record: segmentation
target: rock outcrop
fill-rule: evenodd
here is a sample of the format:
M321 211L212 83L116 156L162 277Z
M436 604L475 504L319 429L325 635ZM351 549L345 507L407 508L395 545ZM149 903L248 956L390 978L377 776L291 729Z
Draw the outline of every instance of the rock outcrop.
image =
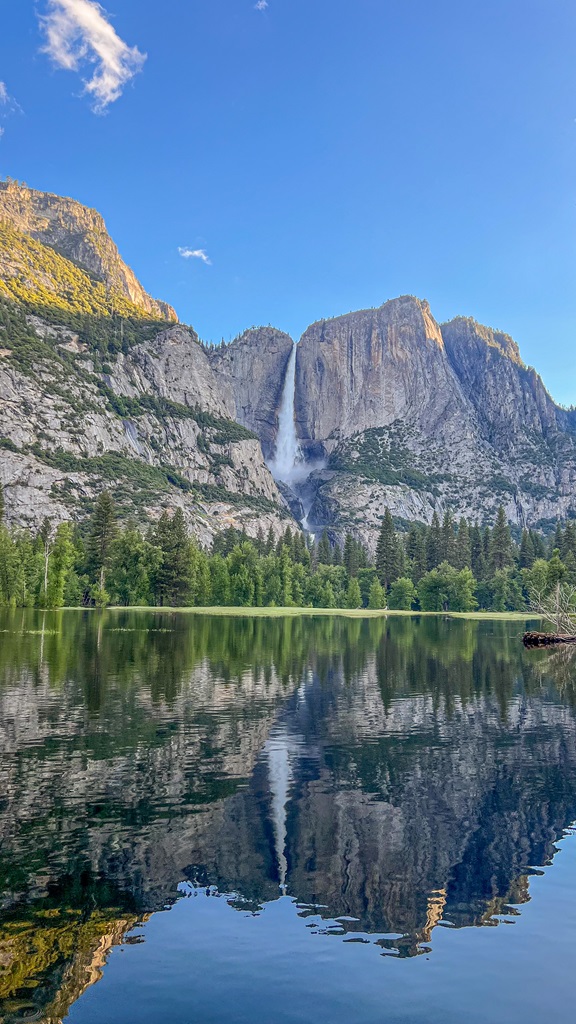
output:
M308 460L326 459L326 466L311 478L317 494L308 520L331 527L336 534L351 530L372 546L386 505L398 519L430 521L435 510L441 515L447 509L472 519L490 519L502 503L511 522L534 527L576 513L576 424L574 414L555 405L535 371L524 366L516 343L506 335L461 317L441 327L433 318L428 303L406 295L379 307L311 325L301 339L297 352L296 424Z
M289 513L266 466L258 438L231 420L235 401L216 376L208 356L193 333L177 325L119 355L113 364L98 372L91 357L68 330L48 326L35 318L28 326L37 338L42 333L45 345L29 365L10 347L0 357L0 481L4 486L8 522L37 527L46 515L56 522L69 518L82 518L84 506L104 487L112 488L125 514L155 518L163 508L182 507L191 530L207 545L215 533L231 525L255 534L259 527L281 532Z
M31 189L17 181L0 181L0 220L9 224L18 231L52 248L87 271L106 285L107 289L122 295L151 316L170 321L178 320L175 311L167 304L156 300L148 295L132 271L121 258L117 248L108 233L103 219L100 214L73 199Z
M473 429L469 408L447 360L441 331L431 315L428 304L408 296L385 303L380 309L359 312L313 325L302 335L297 354L296 406L298 432L306 453L327 455L336 448L340 440L373 428L388 427L397 422L409 423L439 440L448 439L457 431L464 435Z
M273 458L278 427L278 414L288 362L292 351L293 341L287 334L270 327L262 327L249 330L229 344L215 350L211 358L212 364L219 377L230 389L234 398L234 418L260 438L265 456L269 459Z

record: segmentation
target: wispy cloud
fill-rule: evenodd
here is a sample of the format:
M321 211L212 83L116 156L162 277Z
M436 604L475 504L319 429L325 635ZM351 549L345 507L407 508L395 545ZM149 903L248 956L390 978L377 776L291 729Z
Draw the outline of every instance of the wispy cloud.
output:
M8 91L8 89L4 81L0 81L0 122L3 122L7 117L14 113L22 113L21 109L18 104ZM4 126L0 123L0 140L5 132Z
M108 13L94 0L48 0L48 11L40 20L47 40L43 49L59 68L78 72L86 65L93 65L91 77L84 80L85 90L92 98L94 112L102 113L120 97L125 86L141 69L147 56L134 47L130 47L118 35L108 20Z
M265 11L269 5L268 0L257 0L254 6L255 10L261 11Z
M194 250L188 247L179 247L178 252L185 259L198 259L206 264L211 265L211 260L204 249L198 249Z

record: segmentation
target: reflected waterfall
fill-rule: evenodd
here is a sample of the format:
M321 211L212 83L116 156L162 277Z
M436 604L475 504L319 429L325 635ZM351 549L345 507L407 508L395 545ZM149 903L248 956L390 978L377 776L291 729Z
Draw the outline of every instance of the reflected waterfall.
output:
M267 762L269 783L271 795L272 822L280 890L284 896L286 892L287 865L286 852L287 828L287 806L291 789L294 779L292 767L292 761L300 746L298 739L282 728L274 731L264 746L264 753Z

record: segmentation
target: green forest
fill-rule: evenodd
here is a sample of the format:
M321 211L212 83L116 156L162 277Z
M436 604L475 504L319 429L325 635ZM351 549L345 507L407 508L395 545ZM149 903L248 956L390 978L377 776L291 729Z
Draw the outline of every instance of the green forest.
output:
M332 543L326 531L313 541L289 526L280 538L259 532L255 539L230 528L216 536L211 551L203 550L188 534L182 511L166 512L143 533L135 523L121 524L110 492L101 492L90 518L82 524L62 523L56 527L46 519L37 533L3 524L4 501L0 488L0 606L53 608L81 606L260 607L364 608L433 611L529 611L534 595L549 595L560 581L576 585L576 521L559 524L550 540L535 531L524 530L518 543L513 538L502 507L492 528L455 520L448 512L441 523L436 514L429 526L415 522L406 533L397 531L389 510L385 510L374 559L357 539L347 534L343 547Z

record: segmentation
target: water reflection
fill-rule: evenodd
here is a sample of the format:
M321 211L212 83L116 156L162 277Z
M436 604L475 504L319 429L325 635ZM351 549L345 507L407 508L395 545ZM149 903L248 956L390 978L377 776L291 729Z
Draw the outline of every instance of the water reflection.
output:
M496 923L499 915L513 916L529 897L529 874L552 861L557 840L576 817L575 685L571 663L521 648L519 623L408 619L229 619L152 612L138 613L5 613L0 623L0 997L7 1021L35 1014L56 1021L101 972L108 951L146 915L172 904L182 882L236 894L234 904L243 911L290 894L316 928L379 943L383 952L409 957L430 948L434 928L440 923L456 927Z

